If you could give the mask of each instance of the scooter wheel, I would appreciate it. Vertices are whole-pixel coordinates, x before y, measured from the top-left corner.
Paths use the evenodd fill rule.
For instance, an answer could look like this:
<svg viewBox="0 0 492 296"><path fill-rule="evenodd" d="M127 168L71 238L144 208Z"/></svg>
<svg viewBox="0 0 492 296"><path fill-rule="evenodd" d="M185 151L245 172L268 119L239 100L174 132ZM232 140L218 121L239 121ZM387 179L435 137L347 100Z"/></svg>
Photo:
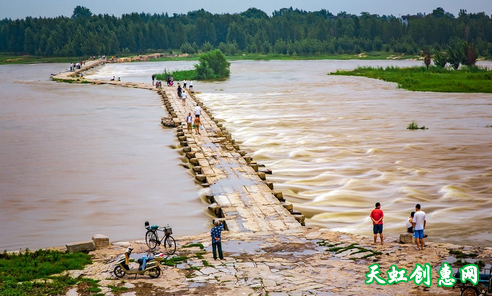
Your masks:
<svg viewBox="0 0 492 296"><path fill-rule="evenodd" d="M114 269L114 273L116 277L121 278L126 274L122 267L120 266L116 266Z"/></svg>
<svg viewBox="0 0 492 296"><path fill-rule="evenodd" d="M159 267L155 267L155 268L149 270L149 276L152 278L158 278L160 276L161 272L160 268Z"/></svg>

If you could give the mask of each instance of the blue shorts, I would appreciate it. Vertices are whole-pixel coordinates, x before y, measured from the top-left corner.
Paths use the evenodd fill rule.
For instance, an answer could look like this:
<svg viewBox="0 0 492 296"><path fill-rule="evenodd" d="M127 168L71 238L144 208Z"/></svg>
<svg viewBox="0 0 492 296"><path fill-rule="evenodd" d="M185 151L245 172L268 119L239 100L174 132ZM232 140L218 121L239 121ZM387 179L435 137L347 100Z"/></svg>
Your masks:
<svg viewBox="0 0 492 296"><path fill-rule="evenodd" d="M383 231L383 224L375 224L377 225L373 225L373 233L375 234L384 232Z"/></svg>
<svg viewBox="0 0 492 296"><path fill-rule="evenodd" d="M416 238L423 239L424 237L424 231L423 229L421 230L414 230L414 238Z"/></svg>

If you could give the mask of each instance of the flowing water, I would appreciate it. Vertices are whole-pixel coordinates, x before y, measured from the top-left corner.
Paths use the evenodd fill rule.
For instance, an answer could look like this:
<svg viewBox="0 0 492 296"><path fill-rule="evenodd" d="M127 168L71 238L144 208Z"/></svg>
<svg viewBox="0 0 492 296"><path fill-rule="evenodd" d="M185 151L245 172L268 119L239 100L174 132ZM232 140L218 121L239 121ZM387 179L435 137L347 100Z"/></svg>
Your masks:
<svg viewBox="0 0 492 296"><path fill-rule="evenodd" d="M206 206L203 202L193 178L181 165L181 155L170 147L176 144L175 131L161 128L160 118L166 114L156 93L151 91L108 86L98 86L50 82L50 74L64 70L66 65L59 64L41 65L0 65L0 249L15 250L27 247L31 249L63 245L70 242L90 240L93 234L100 233L108 235L111 241L127 239L143 239L145 232L144 223L147 219L151 224L171 225L176 235L197 234L208 230L210 218L205 214Z"/></svg>
<svg viewBox="0 0 492 296"><path fill-rule="evenodd" d="M217 118L221 119L241 147L274 172L266 177L308 218L307 223L371 236L372 227L369 215L376 201L381 202L385 215L385 234L394 236L405 230L404 222L417 202L427 214L429 240L490 246L492 236L489 226L492 221L492 126L492 94L449 94L399 90L395 84L358 77L330 76L326 74L337 69L352 69L360 65L381 66L405 66L422 65L416 61L327 61L232 61L230 80L212 83L194 82L195 90ZM6 114L2 105L0 128L3 143L0 153L2 205L0 220L1 246L19 246L20 234L32 235L34 226L65 233L80 231L77 227L88 228L87 236L104 231L105 224L141 232L140 224L149 213L148 204L160 204L155 213L170 208L158 221L169 221L170 213L177 212L178 225L187 225L197 233L203 230L207 221L190 176L179 165L179 155L168 147L173 143L174 134L160 128L157 123L163 112L154 92L103 86L56 84L45 81L48 74L60 71L43 64L44 69L35 73L43 82L33 78L32 73L26 72L8 87L19 92L13 109ZM86 77L106 79L116 76L125 81L151 82L151 74L168 70L192 68L194 62L154 62L150 63L109 64L88 72ZM77 175L70 170L73 153L79 153ZM429 129L412 131L405 128L413 120ZM41 164L37 156L40 149L54 152ZM14 71L0 67L2 83L14 77L5 78ZM49 94L49 98L36 98L39 92ZM105 138L116 139L108 148ZM11 142L6 152L3 138ZM54 245L45 236L43 245ZM10 235L9 243L4 243L4 234ZM83 129L85 134L71 144ZM89 189L96 185L104 193ZM101 214L112 208L106 219ZM120 232L122 238L134 237ZM2 86L2 94L11 93ZM39 108L46 104L56 104L51 107ZM8 179L13 171L18 177ZM74 117L82 122L73 124ZM24 138L34 138L29 144ZM71 164L56 166L57 162ZM174 184L176 180L187 184ZM132 215L130 208L138 211Z"/></svg>
<svg viewBox="0 0 492 296"><path fill-rule="evenodd" d="M340 69L353 69L359 66L395 66L404 67L422 65L422 61L242 61L232 62L230 80L208 83L195 82L195 90L202 92L199 96L211 110L216 118L222 119L242 148L250 152L254 159L273 170L273 175L267 176L294 206L309 218L306 223L349 232L372 235L372 226L369 215L376 201L381 202L385 215L385 234L395 236L405 231L405 221L417 203L421 204L428 221L427 233L430 240L481 245L490 245L492 238L490 227L492 219L492 126L492 100L492 94L469 94L414 92L398 89L396 84L359 77L330 76L325 74ZM149 82L149 73L164 69L190 69L192 62L172 63L111 65L95 72L96 78L108 77L120 72L138 76L137 69L147 69L145 76L128 78ZM406 126L414 120L428 130L406 130ZM491 62L482 62L482 66L491 66Z"/></svg>
<svg viewBox="0 0 492 296"><path fill-rule="evenodd" d="M294 206L309 218L306 223L349 232L372 235L369 215L376 201L381 202L385 215L384 223L385 234L396 236L405 230L405 221L417 202L421 204L428 221L427 233L430 240L471 244L488 245L492 242L492 126L492 94L469 94L414 92L398 89L396 84L366 78L325 75L338 69L353 69L359 65L382 66L410 66L423 64L416 61L264 61L260 62L243 61L232 63L230 80L199 84L196 89L203 92L200 96L217 118L221 118L243 149L251 152L254 159L272 169L273 175L268 177ZM406 130L407 125L414 120L421 126L425 125L428 130Z"/></svg>

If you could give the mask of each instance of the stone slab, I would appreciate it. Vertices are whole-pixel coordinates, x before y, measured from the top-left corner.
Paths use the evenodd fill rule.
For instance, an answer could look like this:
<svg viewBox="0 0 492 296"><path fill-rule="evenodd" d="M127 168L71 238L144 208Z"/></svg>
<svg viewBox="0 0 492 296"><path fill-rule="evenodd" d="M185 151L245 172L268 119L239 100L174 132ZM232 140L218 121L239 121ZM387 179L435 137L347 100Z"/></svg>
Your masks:
<svg viewBox="0 0 492 296"><path fill-rule="evenodd" d="M88 252L96 250L96 247L93 241L85 241L83 242L75 242L67 244L66 243L67 252L71 253L76 252Z"/></svg>

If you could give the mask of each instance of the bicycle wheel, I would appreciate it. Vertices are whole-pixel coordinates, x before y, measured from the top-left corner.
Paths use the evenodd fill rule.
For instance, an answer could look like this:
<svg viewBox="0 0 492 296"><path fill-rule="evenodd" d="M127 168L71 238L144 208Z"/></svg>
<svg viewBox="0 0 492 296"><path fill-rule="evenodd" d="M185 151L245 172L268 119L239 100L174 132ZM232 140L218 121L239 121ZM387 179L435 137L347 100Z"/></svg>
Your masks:
<svg viewBox="0 0 492 296"><path fill-rule="evenodd" d="M114 273L116 277L121 278L126 274L122 267L118 265L114 269Z"/></svg>
<svg viewBox="0 0 492 296"><path fill-rule="evenodd" d="M169 236L165 238L164 243L164 247L165 249L167 254L170 255L174 254L176 250L176 244L175 239L171 236Z"/></svg>
<svg viewBox="0 0 492 296"><path fill-rule="evenodd" d="M157 233L153 231L150 230L146 232L145 239L147 246L150 248L148 249L154 250L158 244L159 242Z"/></svg>
<svg viewBox="0 0 492 296"><path fill-rule="evenodd" d="M160 276L161 272L160 268L159 267L155 267L155 268L149 270L149 276L152 278L156 278Z"/></svg>

